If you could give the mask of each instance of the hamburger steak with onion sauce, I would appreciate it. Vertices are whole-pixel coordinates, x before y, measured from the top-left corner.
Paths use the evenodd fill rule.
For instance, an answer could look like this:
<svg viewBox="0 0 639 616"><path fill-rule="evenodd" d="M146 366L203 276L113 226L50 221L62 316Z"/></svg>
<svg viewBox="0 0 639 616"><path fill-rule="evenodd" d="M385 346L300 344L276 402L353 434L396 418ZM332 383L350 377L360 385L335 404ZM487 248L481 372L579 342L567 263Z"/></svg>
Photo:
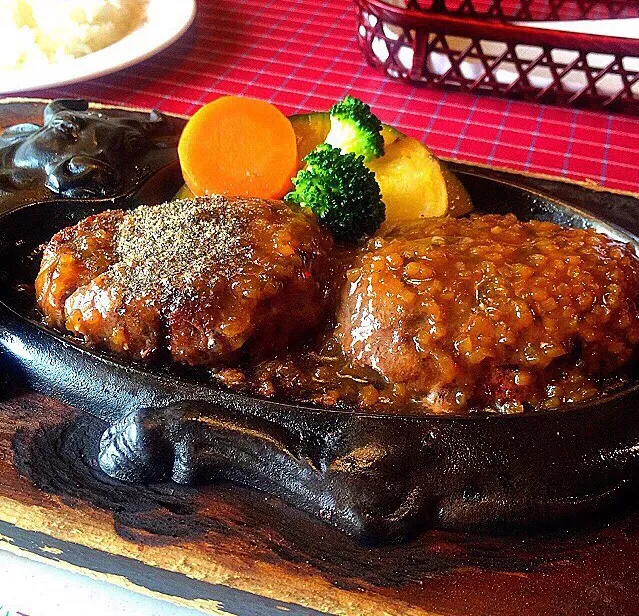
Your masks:
<svg viewBox="0 0 639 616"><path fill-rule="evenodd" d="M512 214L430 219L402 223L354 246L336 246L312 213L282 202L214 196L97 214L57 233L45 248L36 285L37 300L47 324L81 337L87 343L133 360L184 364L207 368L215 381L237 390L269 397L378 412L461 413L476 411L511 413L548 409L592 398L623 383L636 362L639 339L639 264L634 249L589 229L569 229L550 222L521 222Z"/></svg>
<svg viewBox="0 0 639 616"><path fill-rule="evenodd" d="M345 354L354 362L371 367L391 381L423 396L430 407L448 413L473 405L496 405L501 412L520 412L526 403L549 408L590 398L597 392L592 379L609 375L630 362L639 339L639 263L630 247L614 242L590 229L568 229L548 221L521 222L511 214L475 216L463 219L445 218L429 219L388 230L383 236L371 239L366 248L358 253L348 274L337 319L337 337Z"/></svg>

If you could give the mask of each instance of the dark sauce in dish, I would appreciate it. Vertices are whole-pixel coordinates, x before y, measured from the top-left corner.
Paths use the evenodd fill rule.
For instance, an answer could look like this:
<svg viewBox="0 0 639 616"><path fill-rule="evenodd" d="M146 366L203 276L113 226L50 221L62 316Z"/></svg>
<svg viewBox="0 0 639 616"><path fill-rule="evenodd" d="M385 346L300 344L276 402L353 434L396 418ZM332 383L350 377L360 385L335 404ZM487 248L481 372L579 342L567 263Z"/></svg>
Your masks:
<svg viewBox="0 0 639 616"><path fill-rule="evenodd" d="M461 219L443 219L406 223L370 240L366 246L341 252L336 301L337 313L322 336L302 352L244 367L217 371L214 377L230 387L261 395L379 412L452 413L477 412L514 413L552 409L589 400L627 385L636 371L636 350L639 339L639 263L632 247L617 243L591 230L567 229L545 221L520 222L513 216L485 215Z"/></svg>
<svg viewBox="0 0 639 616"><path fill-rule="evenodd" d="M201 236L212 245L188 254L209 264L198 268L183 255L174 272L163 272L165 279L176 278L169 293L132 292L113 274L122 264L122 214L102 214L56 235L46 250L36 292L49 324L81 334L89 344L115 352L128 359L172 364L178 372L213 380L232 389L266 397L375 412L460 413L479 411L514 413L548 409L588 400L623 385L633 367L639 335L639 263L632 248L588 229L567 229L550 222L519 222L512 214L424 220L391 228L362 246L334 249L312 218L280 212L281 205L218 200L222 220L217 214L205 220L239 223L237 241L226 246L220 268L214 249L217 233ZM127 266L153 273L167 268L132 263ZM193 269L191 285L182 285L186 269ZM163 237L159 253L173 245ZM149 222L153 235L166 232ZM166 216L156 220L168 225Z"/></svg>

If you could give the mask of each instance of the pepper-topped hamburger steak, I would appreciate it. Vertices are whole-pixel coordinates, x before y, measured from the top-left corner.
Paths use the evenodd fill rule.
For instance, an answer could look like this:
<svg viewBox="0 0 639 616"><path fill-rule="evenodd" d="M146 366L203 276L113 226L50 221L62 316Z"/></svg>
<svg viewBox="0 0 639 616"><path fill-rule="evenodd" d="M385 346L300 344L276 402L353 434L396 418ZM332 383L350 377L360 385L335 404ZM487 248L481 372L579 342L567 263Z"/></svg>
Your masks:
<svg viewBox="0 0 639 616"><path fill-rule="evenodd" d="M324 305L322 289L327 256L332 246L331 236L319 227L313 215L280 202L250 199L214 197L179 201L156 206L142 206L130 212L108 211L88 218L54 236L45 249L36 285L37 299L48 324L81 335L87 342L136 360L149 360L169 354L173 360L196 366L215 366L231 362L244 347L259 357L286 347L319 323Z"/></svg>
<svg viewBox="0 0 639 616"><path fill-rule="evenodd" d="M402 223L354 247L337 249L312 213L279 201L210 197L98 214L56 234L46 247L36 284L37 300L49 325L80 335L88 343L137 360L171 360L212 369L229 385L260 393L332 404L342 403L398 412L410 404L426 412L463 412L471 408L520 413L529 408L550 408L596 396L600 382L632 362L639 340L639 262L632 249L592 230L567 229L550 222L519 222L514 216L485 215L461 219L443 218Z"/></svg>

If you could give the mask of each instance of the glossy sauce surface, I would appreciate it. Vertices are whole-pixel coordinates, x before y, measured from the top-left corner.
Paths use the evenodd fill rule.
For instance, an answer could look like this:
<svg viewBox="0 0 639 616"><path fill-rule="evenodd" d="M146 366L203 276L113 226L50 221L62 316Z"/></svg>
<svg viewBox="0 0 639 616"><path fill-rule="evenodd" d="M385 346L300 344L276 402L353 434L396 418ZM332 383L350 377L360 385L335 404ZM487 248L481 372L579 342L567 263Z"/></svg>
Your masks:
<svg viewBox="0 0 639 616"><path fill-rule="evenodd" d="M215 381L233 389L267 397L379 412L462 413L478 410L505 413L549 409L590 399L625 382L634 363L639 337L639 263L632 248L589 230L563 228L551 222L520 222L512 215L491 215L423 220L391 228L356 248L332 248L318 231L315 222L299 216L284 216L285 224L275 235L286 234L286 242L270 243L269 225L279 225L283 205L265 204L232 204L222 218L205 223L212 247L218 239L217 226L238 216L253 220L238 237L238 245L215 258L205 249L200 256L207 263L186 295L171 282L171 294L155 299L153 286L141 289L108 283L123 266L122 239L126 235L121 213L104 214L59 233L46 249L37 286L38 300L50 324L83 336L86 343L115 352L130 360L165 363L170 355L176 369L187 363L187 374ZM219 343L239 321L251 325L232 348ZM173 243L163 240L145 252L144 263L173 250ZM126 279L136 279L135 271L148 270L154 279L164 266L138 264L135 256ZM190 240L181 248L180 262L191 268ZM232 301L220 302L222 288L232 291ZM188 304L188 319L176 319ZM152 323L137 317L152 311ZM167 212L151 221L167 221ZM104 297L112 298L104 310Z"/></svg>
<svg viewBox="0 0 639 616"><path fill-rule="evenodd" d="M623 369L632 364L639 337L639 264L631 247L616 243L591 230L567 229L546 221L519 222L514 216L485 215L461 219L435 219L399 226L341 257L343 282L338 293L335 319L315 350L263 363L244 372L226 371L219 375L226 383L261 394L391 412L457 413L475 409L507 413L556 408L564 404L585 401L624 382Z"/></svg>
<svg viewBox="0 0 639 616"><path fill-rule="evenodd" d="M289 346L317 326L324 314L323 273L333 240L318 226L314 217L280 202L216 196L208 199L181 200L154 206L143 206L129 212L118 210L102 212L56 234L46 246L35 286L36 297L48 324L81 336L89 345L108 350L132 361L160 362L170 360L192 366L214 367L235 363L243 351L255 357L266 356Z"/></svg>

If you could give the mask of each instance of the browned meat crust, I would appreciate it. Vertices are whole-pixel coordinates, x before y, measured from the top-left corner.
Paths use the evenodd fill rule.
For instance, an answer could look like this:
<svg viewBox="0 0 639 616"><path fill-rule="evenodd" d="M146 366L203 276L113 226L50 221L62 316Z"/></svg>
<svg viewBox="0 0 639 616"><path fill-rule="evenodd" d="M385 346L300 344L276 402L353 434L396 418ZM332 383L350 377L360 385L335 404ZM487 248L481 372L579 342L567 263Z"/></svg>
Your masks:
<svg viewBox="0 0 639 616"><path fill-rule="evenodd" d="M48 324L63 329L66 320L64 305L68 297L80 287L88 283L94 278L104 272L115 261L114 248L114 235L124 215L122 211L109 211L84 219L74 226L63 229L52 238L45 248L38 276L35 283L37 300Z"/></svg>
<svg viewBox="0 0 639 616"><path fill-rule="evenodd" d="M566 229L548 222L520 222L513 216L490 215L465 219L427 220L373 239L357 254L343 293L336 334L346 355L357 363L373 368L394 383L404 383L422 394L435 411L457 410L472 402L507 404L520 411L521 401L535 401L535 388L546 387L548 373L562 364L578 365L577 375L606 375L628 362L639 340L639 264L631 248L614 242L590 230ZM571 398L580 399L577 385Z"/></svg>
<svg viewBox="0 0 639 616"><path fill-rule="evenodd" d="M258 356L287 346L319 323L323 310L323 278L332 241L318 226L314 216L276 201L216 198L186 200L150 207L146 205L128 213L113 211L94 216L56 234L45 249L41 269L36 282L37 298L49 325L67 329L84 337L86 341L134 359L148 359L167 349L173 359L191 365L213 366L229 362L244 346Z"/></svg>

